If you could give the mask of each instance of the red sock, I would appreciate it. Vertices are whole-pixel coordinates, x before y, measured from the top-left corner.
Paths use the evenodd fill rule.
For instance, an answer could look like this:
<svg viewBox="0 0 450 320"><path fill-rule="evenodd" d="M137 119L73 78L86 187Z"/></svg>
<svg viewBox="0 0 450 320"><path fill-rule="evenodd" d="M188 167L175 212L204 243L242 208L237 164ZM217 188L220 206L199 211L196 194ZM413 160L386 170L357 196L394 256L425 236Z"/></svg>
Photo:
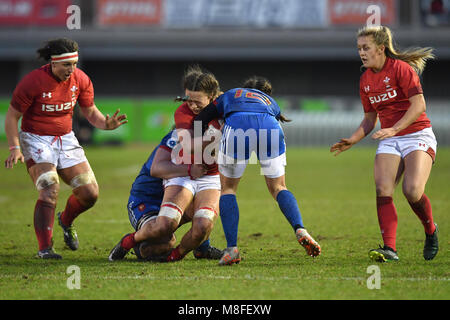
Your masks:
<svg viewBox="0 0 450 320"><path fill-rule="evenodd" d="M384 243L384 245L389 247L396 251L396 240L397 220L397 214L396 209L394 205L392 197L377 197L377 210L378 218L380 229Z"/></svg>
<svg viewBox="0 0 450 320"><path fill-rule="evenodd" d="M66 205L65 209L61 216L61 221L66 227L71 225L76 217L80 214L88 209L88 208L82 205L75 196L73 193L68 199Z"/></svg>
<svg viewBox="0 0 450 320"><path fill-rule="evenodd" d="M121 246L126 249L129 250L133 248L137 243L134 238L135 232L132 233L126 236L122 239Z"/></svg>
<svg viewBox="0 0 450 320"><path fill-rule="evenodd" d="M34 227L38 242L39 246L39 250L43 250L52 247L52 236L54 220L55 205L41 200L37 200L35 207L34 216Z"/></svg>
<svg viewBox="0 0 450 320"><path fill-rule="evenodd" d="M414 203L409 202L410 206L421 221L425 229L425 232L430 235L434 233L435 229L435 226L433 221L431 204L429 198L424 194L418 202Z"/></svg>
<svg viewBox="0 0 450 320"><path fill-rule="evenodd" d="M173 249L167 259L168 263L169 262L177 261L183 259L184 255L181 255L180 251L179 250L179 246L177 246L177 247Z"/></svg>

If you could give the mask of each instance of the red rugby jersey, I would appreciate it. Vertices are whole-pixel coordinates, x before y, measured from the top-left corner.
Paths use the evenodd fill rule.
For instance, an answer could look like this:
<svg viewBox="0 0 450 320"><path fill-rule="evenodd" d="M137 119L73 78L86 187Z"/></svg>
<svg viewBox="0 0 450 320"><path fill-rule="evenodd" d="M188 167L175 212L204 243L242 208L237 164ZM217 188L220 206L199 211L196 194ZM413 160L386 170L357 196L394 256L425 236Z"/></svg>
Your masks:
<svg viewBox="0 0 450 320"><path fill-rule="evenodd" d="M377 112L381 124L381 128L389 128L394 126L403 116L411 105L409 98L417 94L423 94L420 80L417 74L409 64L401 60L387 57L382 70L376 73L369 69L364 72L360 80L360 96L363 106L365 112ZM431 127L431 122L424 111L416 120L406 128L396 134L399 136L419 131L427 127Z"/></svg>
<svg viewBox="0 0 450 320"><path fill-rule="evenodd" d="M188 106L187 103L183 103L183 104L179 106L175 112L174 116L176 129L189 129L194 130L194 119L196 115L192 111ZM207 165L207 175L215 175L219 174L218 166L215 162L214 164ZM217 119L210 121L209 125L219 130L220 130L220 125ZM179 157L183 155L181 150ZM194 156L193 154L191 160L194 160Z"/></svg>
<svg viewBox="0 0 450 320"><path fill-rule="evenodd" d="M60 81L52 74L50 63L28 73L19 83L14 91L10 105L23 114L22 123L21 127L22 131L29 132L40 135L49 135L60 136L71 132L72 126L73 109L77 101L81 108L94 106L94 92L92 83L89 77L81 70L76 68L68 80L64 81Z"/></svg>

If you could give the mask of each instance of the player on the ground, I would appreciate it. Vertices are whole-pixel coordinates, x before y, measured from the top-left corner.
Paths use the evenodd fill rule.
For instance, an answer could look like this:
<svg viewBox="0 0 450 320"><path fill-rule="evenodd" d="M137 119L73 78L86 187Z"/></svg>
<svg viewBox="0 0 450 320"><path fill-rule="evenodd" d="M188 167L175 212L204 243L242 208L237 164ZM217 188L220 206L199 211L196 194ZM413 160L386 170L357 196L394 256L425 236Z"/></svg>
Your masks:
<svg viewBox="0 0 450 320"><path fill-rule="evenodd" d="M381 25L380 27L364 27L357 33L357 48L365 70L360 80L360 94L365 114L360 125L348 139L342 139L329 149L337 155L347 150L366 136L373 130L379 117L382 128L372 135L373 139L380 140L375 159L374 170L377 212L379 224L384 246L369 251L370 258L379 262L399 260L396 245L397 215L393 200L394 189L403 174L403 192L412 209L421 221L425 230L425 243L422 256L427 260L433 259L438 251L437 225L434 223L430 201L424 192L435 157L437 143L429 120L426 114L426 105L419 77L425 67L426 60L434 58L431 48L421 48L398 52L393 45L393 38L390 29Z"/></svg>
<svg viewBox="0 0 450 320"><path fill-rule="evenodd" d="M59 189L59 178L72 187L72 193L67 202L64 211L58 213L58 221L63 230L64 240L70 249L77 250L79 245L77 235L72 223L76 217L93 206L98 198L98 186L92 170L82 148L72 130L72 122L73 110L77 101L83 114L92 125L102 130L113 130L127 122L126 115L118 115L118 109L112 117L103 115L97 108L94 102L94 92L92 82L84 72L77 68L78 56L78 44L72 40L63 38L48 41L45 46L37 50L39 56L49 63L29 73L20 81L15 90L5 120L5 127L10 153L5 162L6 168L12 168L18 161L25 162L30 176L40 194L34 209L34 227L39 246L37 257L45 259L61 259L61 256L54 251L52 238L55 210ZM21 131L19 134L18 123L22 117Z"/></svg>
<svg viewBox="0 0 450 320"><path fill-rule="evenodd" d="M178 141L175 130L171 130L153 151L141 169L132 186L127 206L129 218L131 224L140 238L146 239L146 234L156 228L155 223L160 209L164 194L163 179L167 179L189 175L189 174L195 179L202 177L206 172L206 168L200 164L192 164L194 165L182 164L177 165L171 162L171 154ZM114 247L109 256L109 260L114 261L123 259L130 249L134 247L135 252L138 258L146 260L163 261L172 250L176 241L174 233L164 235L160 238L143 240L138 244L129 240L133 239L129 233ZM220 259L222 251L211 246L208 238L197 248L193 251L195 258L200 259L204 258L209 259ZM180 225L192 220L192 204L190 204L183 216Z"/></svg>
<svg viewBox="0 0 450 320"><path fill-rule="evenodd" d="M174 152L172 161L178 163L181 156L182 164L187 165L188 173L181 177L173 176L164 180L164 195L157 218L151 228L145 229L145 232L138 231L123 238L122 245L128 250L140 242L146 240L155 240L170 237L178 227L184 212L192 201L194 213L191 230L183 236L179 245L173 249L167 259L168 262L180 260L190 251L196 248L208 238L217 217L218 204L220 195L220 181L217 169L217 164L213 163L208 165L206 174L201 177L193 176L192 167L195 163L191 154L195 149L189 146L193 139L193 119L198 112L216 98L220 91L219 83L212 73L201 70L197 65L188 68L183 79L183 85L185 92L185 97L181 98L184 102L176 111L174 116L177 134L183 148L180 153ZM198 164L203 163L202 146L200 146L201 157ZM216 121L215 126L215 130L220 129Z"/></svg>
<svg viewBox="0 0 450 320"><path fill-rule="evenodd" d="M287 188L285 182L286 149L283 131L278 121L291 121L283 117L275 100L271 97L272 87L267 79L259 77L254 77L247 80L242 88L237 88L227 91L216 99L199 114L195 120L200 121L204 124L215 118L221 118L225 120L219 154L219 167L221 183L220 214L227 242L227 247L219 263L221 265L229 265L240 262L241 258L237 245L239 210L236 198L236 193L238 185L248 163L252 152L256 152L269 192L278 203L281 210L293 228L298 241L306 250L307 254L313 257L318 256L321 252L320 246L308 233L304 227L298 205L295 197Z"/></svg>

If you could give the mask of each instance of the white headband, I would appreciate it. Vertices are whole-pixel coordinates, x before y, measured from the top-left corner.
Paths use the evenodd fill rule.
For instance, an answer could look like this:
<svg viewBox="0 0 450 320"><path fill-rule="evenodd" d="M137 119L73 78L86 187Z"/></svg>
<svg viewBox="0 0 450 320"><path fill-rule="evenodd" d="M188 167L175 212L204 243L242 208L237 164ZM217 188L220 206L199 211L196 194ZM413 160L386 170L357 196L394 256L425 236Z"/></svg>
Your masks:
<svg viewBox="0 0 450 320"><path fill-rule="evenodd" d="M65 53L58 55L51 55L51 61L54 62L60 62L77 60L78 58L78 52L73 52L69 53Z"/></svg>

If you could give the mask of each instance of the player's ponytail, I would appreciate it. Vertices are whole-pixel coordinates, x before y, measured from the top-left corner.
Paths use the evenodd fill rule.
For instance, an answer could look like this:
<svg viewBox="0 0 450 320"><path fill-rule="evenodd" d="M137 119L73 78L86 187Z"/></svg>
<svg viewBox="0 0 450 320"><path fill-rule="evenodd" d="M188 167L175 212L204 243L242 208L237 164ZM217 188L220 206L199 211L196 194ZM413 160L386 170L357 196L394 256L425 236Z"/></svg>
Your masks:
<svg viewBox="0 0 450 320"><path fill-rule="evenodd" d="M263 77L257 76L253 76L244 81L242 88L247 88L256 89L268 95L272 95L272 85L269 80ZM279 120L284 123L293 121L284 116L284 115L280 114L279 119Z"/></svg>
<svg viewBox="0 0 450 320"><path fill-rule="evenodd" d="M243 88L251 88L256 89L265 93L268 95L272 95L272 85L269 80L263 77L259 76L252 76L244 81L243 86Z"/></svg>
<svg viewBox="0 0 450 320"><path fill-rule="evenodd" d="M66 53L77 52L78 50L78 43L73 40L66 38L58 38L60 39L55 39L47 41L42 48L37 49L38 58L41 58L47 61L50 61L52 55L58 55Z"/></svg>
<svg viewBox="0 0 450 320"><path fill-rule="evenodd" d="M420 75L423 71L425 67L427 59L434 59L433 48L428 47L424 48L412 48L401 51L395 49L392 33L388 27L383 26L367 27L367 26L360 29L357 34L357 38L365 36L372 36L376 45L380 46L383 45L385 46L385 52L386 56L394 59L398 59L403 61L407 63Z"/></svg>

